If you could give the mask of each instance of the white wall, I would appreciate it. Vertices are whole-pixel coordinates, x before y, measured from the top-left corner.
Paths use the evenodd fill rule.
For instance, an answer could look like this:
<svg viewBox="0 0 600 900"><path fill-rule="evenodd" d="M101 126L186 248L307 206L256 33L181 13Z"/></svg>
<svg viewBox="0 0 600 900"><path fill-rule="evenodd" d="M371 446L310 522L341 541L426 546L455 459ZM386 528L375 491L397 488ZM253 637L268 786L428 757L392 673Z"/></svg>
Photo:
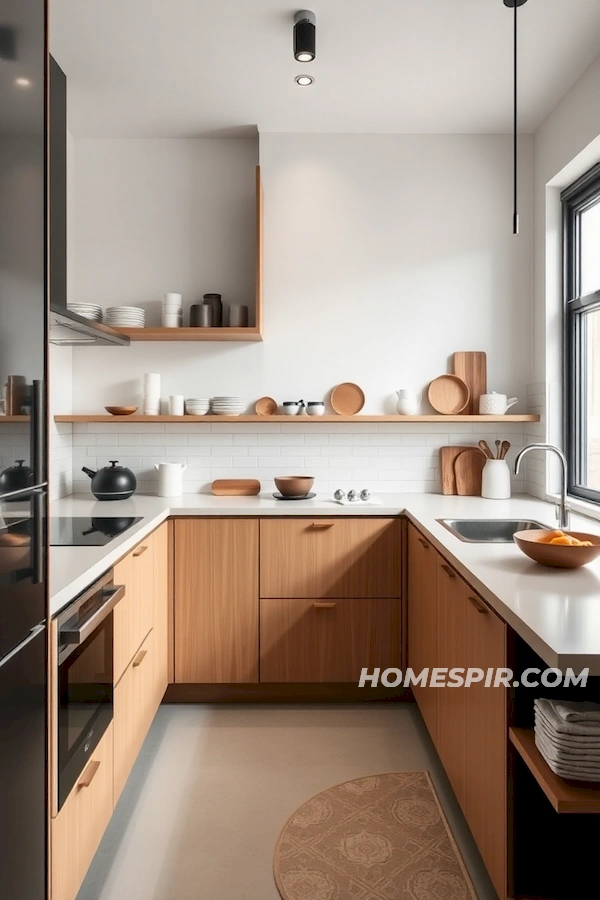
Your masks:
<svg viewBox="0 0 600 900"><path fill-rule="evenodd" d="M526 411L532 337L532 140L522 138L521 237L511 234L511 148L508 136L466 135L296 135L262 134L260 158L265 192L265 341L260 344L133 344L129 349L74 348L73 411L96 412L111 403L139 402L143 372L161 371L164 395L208 396L229 393L243 394L250 402L267 393L279 399L321 399L341 380L360 382L368 397L365 412L393 411L393 390L410 385L421 392L434 376L446 372L453 350L487 350L490 388L522 397L518 410ZM243 220L243 234L228 214L232 204L221 196L226 183L221 165L231 167L237 179L254 160L234 141L82 141L76 141L75 192L75 290L78 298L103 303L158 303L163 290L182 290L190 303L206 290L219 290L241 301L241 286L248 284L254 244L253 222ZM299 452L322 436L318 470L325 486L367 471L350 463L380 430L346 426L347 442L338 429L311 426L311 434L277 428L270 436L261 429L241 429L227 439L237 448L237 459L214 440L195 476L189 475L190 489L198 489L218 471L220 455L242 475L262 468L265 477L291 465L313 469L315 451ZM394 425L381 443L391 449L368 453L372 481L423 490L437 489L437 447L451 439L477 442L471 425L458 433L439 426L420 432ZM174 443L194 444L185 431L170 429L155 443L156 425L136 432L113 426L109 432L76 429L76 469L83 455L103 463L106 450L95 452L96 434L105 448L116 443L139 471L149 473L154 456L174 455ZM191 215L197 209L184 188L188 180L193 186L209 164L216 167L218 185L203 211L218 240L207 243L207 227ZM261 464L251 447L264 441L272 447L270 466ZM205 156L206 144L211 152L223 143L228 151ZM524 440L521 432L508 434L516 445ZM168 224L175 222L177 236L174 240ZM395 466L386 455L405 459ZM174 178L175 192L164 182ZM336 443L350 452L335 452Z"/></svg>

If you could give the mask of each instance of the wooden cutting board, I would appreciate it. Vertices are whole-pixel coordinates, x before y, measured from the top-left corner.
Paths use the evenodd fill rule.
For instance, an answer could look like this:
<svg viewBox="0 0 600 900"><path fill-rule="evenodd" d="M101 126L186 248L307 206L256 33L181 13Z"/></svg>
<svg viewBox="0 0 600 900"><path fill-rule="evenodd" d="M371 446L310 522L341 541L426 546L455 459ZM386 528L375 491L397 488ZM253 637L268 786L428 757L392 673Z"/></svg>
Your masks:
<svg viewBox="0 0 600 900"><path fill-rule="evenodd" d="M454 374L461 378L468 385L470 392L470 397L468 405L464 410L464 414L479 414L479 399L481 394L487 393L487 357L485 352L454 352L453 359Z"/></svg>
<svg viewBox="0 0 600 900"><path fill-rule="evenodd" d="M213 481L211 487L212 494L219 496L255 496L259 494L261 487L260 481L253 479L222 479Z"/></svg>
<svg viewBox="0 0 600 900"><path fill-rule="evenodd" d="M479 448L471 448L464 451L458 455L455 461L454 468L456 483L456 493L460 496L480 496L482 487L482 472L487 459Z"/></svg>
<svg viewBox="0 0 600 900"><path fill-rule="evenodd" d="M454 467L455 462L458 456L465 451L472 449L472 447L464 446L442 446L440 449L440 462L442 489L443 495L456 495L457 491Z"/></svg>

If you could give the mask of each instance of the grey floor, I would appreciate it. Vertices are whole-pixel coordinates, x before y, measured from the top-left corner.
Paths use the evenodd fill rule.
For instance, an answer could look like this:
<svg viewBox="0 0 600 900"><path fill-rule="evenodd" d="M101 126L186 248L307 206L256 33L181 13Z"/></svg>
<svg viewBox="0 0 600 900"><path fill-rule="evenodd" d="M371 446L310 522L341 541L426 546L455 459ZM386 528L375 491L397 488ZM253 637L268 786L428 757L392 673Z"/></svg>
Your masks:
<svg viewBox="0 0 600 900"><path fill-rule="evenodd" d="M497 899L415 706L409 703L350 706L164 706L160 709L77 900L279 900L272 876L272 860L275 841L287 818L304 800L328 787L352 778L389 771L429 770L481 900Z"/></svg>

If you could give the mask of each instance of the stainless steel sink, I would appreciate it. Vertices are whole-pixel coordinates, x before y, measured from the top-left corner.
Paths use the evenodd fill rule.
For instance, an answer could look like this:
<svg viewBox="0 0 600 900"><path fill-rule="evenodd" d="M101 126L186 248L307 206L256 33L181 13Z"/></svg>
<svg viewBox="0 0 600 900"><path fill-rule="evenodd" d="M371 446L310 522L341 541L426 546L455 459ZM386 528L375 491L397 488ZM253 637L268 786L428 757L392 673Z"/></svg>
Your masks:
<svg viewBox="0 0 600 900"><path fill-rule="evenodd" d="M438 519L437 521L445 527L461 541L473 543L512 543L514 534L519 531L545 529L549 527L535 520L497 519Z"/></svg>

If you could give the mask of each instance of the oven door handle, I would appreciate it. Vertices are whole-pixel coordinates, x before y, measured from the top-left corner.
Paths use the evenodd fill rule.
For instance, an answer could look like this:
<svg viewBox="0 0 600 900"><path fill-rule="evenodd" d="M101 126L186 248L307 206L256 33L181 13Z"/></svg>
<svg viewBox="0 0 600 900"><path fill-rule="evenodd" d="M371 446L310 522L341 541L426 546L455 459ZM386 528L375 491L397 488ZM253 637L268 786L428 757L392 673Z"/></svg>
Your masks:
<svg viewBox="0 0 600 900"><path fill-rule="evenodd" d="M60 642L72 645L81 645L107 616L110 614L116 605L125 596L125 585L121 585L103 589L103 594L105 601L86 621L77 628L69 628L61 629L59 633L59 638Z"/></svg>

